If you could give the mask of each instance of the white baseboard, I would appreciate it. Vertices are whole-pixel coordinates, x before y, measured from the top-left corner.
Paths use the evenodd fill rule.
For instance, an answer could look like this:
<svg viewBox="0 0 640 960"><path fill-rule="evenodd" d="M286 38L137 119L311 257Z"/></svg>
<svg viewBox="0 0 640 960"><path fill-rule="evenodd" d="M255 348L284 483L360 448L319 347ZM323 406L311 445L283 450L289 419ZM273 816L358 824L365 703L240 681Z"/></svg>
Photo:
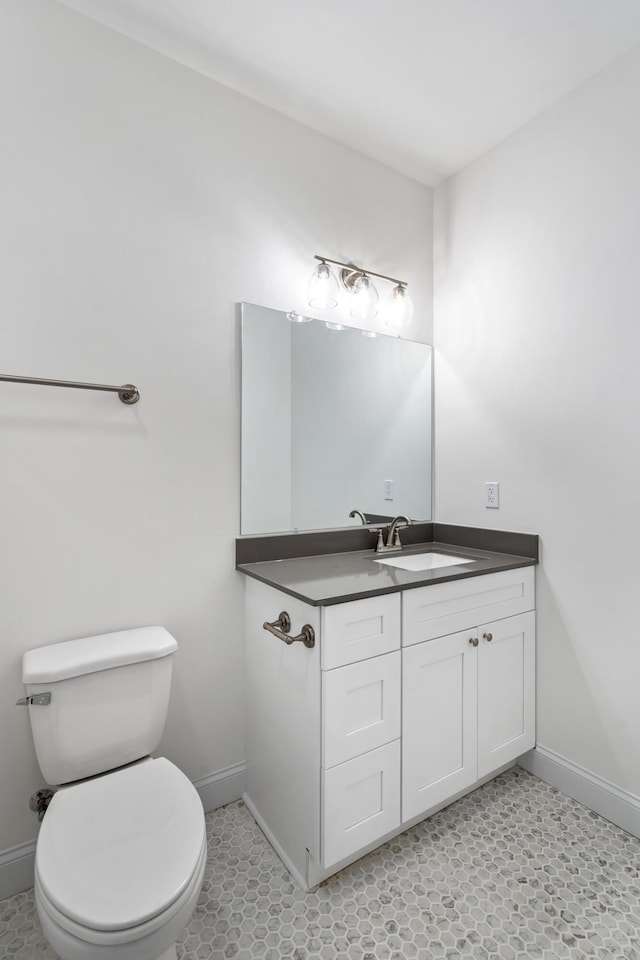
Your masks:
<svg viewBox="0 0 640 960"><path fill-rule="evenodd" d="M615 786L609 782L548 749L541 745L518 758L518 764L523 768L636 837L640 838L640 798Z"/></svg>
<svg viewBox="0 0 640 960"><path fill-rule="evenodd" d="M193 782L201 798L205 812L209 812L241 798L246 790L246 765L243 761L218 771Z"/></svg>
<svg viewBox="0 0 640 960"><path fill-rule="evenodd" d="M4 899L33 886L34 866L36 842L31 841L0 852L0 900Z"/></svg>
<svg viewBox="0 0 640 960"><path fill-rule="evenodd" d="M0 852L0 900L10 897L33 886L36 841L31 841ZM194 782L203 804L205 812L209 812L228 803L241 798L245 790L246 768L245 763L238 763L211 774Z"/></svg>

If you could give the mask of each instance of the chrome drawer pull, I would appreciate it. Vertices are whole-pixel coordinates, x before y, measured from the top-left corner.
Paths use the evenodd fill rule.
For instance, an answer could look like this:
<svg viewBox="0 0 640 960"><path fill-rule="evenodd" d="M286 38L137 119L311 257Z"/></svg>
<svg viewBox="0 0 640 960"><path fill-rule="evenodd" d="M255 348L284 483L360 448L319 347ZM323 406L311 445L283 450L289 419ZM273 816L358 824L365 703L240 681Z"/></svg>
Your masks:
<svg viewBox="0 0 640 960"><path fill-rule="evenodd" d="M303 643L306 648L313 648L315 645L315 633L313 627L306 623L301 629L300 635L290 637L289 632L291 629L291 619L289 615L286 611L282 611L275 622L263 622L263 628L277 637L285 643L289 645L299 641Z"/></svg>

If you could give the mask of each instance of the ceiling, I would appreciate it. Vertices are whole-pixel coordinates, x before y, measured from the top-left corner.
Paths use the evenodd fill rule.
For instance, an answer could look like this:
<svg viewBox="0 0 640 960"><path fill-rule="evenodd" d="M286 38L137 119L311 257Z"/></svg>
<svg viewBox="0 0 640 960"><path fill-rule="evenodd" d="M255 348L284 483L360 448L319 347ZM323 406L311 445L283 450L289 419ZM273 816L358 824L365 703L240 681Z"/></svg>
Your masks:
<svg viewBox="0 0 640 960"><path fill-rule="evenodd" d="M321 0L116 0L61 0L65 5L219 81L432 187L437 185L640 42L640 0Z"/></svg>

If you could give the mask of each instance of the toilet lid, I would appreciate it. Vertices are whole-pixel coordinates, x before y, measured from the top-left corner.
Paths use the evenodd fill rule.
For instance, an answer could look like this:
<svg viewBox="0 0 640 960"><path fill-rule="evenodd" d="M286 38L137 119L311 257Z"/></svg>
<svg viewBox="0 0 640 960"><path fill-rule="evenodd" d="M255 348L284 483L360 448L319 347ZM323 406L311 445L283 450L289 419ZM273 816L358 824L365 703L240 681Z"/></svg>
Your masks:
<svg viewBox="0 0 640 960"><path fill-rule="evenodd" d="M147 760L113 773L64 788L56 793L43 820L36 850L36 870L44 893L64 915L87 927L97 930L120 930L141 924L166 910L186 888L196 868L205 840L204 816L201 801L194 787L180 770L164 758Z"/></svg>

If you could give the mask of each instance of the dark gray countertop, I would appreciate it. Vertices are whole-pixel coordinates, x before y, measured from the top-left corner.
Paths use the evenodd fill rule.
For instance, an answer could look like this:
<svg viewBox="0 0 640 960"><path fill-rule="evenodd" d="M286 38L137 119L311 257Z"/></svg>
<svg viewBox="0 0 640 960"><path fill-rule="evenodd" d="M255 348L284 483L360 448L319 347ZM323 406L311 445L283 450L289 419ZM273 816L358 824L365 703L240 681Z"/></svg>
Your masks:
<svg viewBox="0 0 640 960"><path fill-rule="evenodd" d="M243 573L312 605L331 605L366 597L388 593L537 564L537 547L535 557L514 555L441 542L428 541L407 546L399 554L378 555L371 548L365 551L353 550L344 552L240 563L236 567ZM423 553L432 551L471 558L471 562L422 571L409 571L373 562L378 560Z"/></svg>

